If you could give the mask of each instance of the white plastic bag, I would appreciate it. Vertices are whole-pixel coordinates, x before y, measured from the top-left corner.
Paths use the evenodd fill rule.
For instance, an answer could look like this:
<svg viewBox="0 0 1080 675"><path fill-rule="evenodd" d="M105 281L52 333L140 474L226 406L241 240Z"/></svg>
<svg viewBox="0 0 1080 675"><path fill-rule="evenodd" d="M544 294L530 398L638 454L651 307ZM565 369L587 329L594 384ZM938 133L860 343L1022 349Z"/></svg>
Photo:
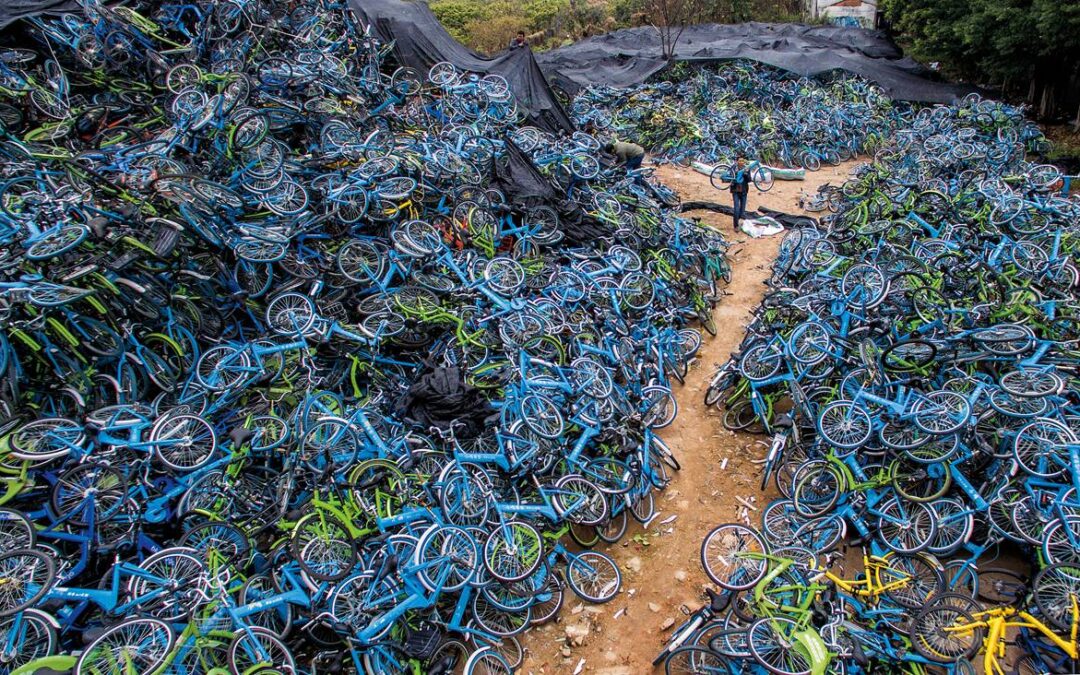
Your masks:
<svg viewBox="0 0 1080 675"><path fill-rule="evenodd" d="M773 218L767 216L763 216L755 219L742 219L740 222L740 229L746 234L754 238L758 238L768 236L772 236L784 231L784 227L780 222Z"/></svg>

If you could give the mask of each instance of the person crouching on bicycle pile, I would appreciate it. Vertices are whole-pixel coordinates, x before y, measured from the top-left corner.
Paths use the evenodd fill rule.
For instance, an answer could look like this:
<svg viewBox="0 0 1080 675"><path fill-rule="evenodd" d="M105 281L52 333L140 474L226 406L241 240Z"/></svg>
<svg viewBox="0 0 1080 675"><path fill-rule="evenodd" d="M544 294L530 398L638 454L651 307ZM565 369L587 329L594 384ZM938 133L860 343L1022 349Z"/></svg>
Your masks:
<svg viewBox="0 0 1080 675"><path fill-rule="evenodd" d="M730 190L732 194L733 202L733 226L735 231L739 232L739 223L745 212L750 180L750 172L746 167L746 159L743 157L739 157L736 162L735 169L735 174L730 183Z"/></svg>
<svg viewBox="0 0 1080 675"><path fill-rule="evenodd" d="M641 168L645 155L645 149L640 145L633 143L617 141L607 143L604 147L604 151L615 156L628 172Z"/></svg>

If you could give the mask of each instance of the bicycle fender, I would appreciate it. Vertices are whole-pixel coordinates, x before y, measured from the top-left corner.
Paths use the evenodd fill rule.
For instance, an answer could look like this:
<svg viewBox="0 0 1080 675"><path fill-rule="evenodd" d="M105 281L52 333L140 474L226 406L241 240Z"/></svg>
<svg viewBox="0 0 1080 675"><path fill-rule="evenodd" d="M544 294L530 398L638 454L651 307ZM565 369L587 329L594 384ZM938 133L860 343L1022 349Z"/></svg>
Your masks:
<svg viewBox="0 0 1080 675"><path fill-rule="evenodd" d="M794 636L797 644L803 647L811 663L811 675L824 675L833 655L828 649L823 640L817 632L812 630L804 630L795 632Z"/></svg>

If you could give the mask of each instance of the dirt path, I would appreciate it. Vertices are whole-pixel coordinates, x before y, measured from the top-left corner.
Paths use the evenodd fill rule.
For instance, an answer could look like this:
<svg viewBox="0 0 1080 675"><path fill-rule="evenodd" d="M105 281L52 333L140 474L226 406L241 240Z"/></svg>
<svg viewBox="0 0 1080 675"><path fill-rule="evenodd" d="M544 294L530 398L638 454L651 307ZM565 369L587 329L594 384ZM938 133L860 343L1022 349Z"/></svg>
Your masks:
<svg viewBox="0 0 1080 675"><path fill-rule="evenodd" d="M683 465L666 490L657 496L657 515L646 530L633 521L622 543L601 548L615 558L623 573L623 592L607 605L583 605L569 592L558 621L530 630L522 639L528 653L520 672L534 675L578 672L600 675L637 675L653 672L651 662L660 649L672 623L681 624L680 605L697 608L707 581L699 563L699 549L705 534L715 525L736 519L740 498L760 506L770 497L759 492L760 468L754 461L764 455L760 436L732 433L723 428L718 410L705 408L702 398L709 379L741 341L745 326L766 290L764 284L781 237L754 239L733 232L730 218L706 211L690 213L724 232L732 243L733 282L716 308L717 337L706 337L684 386L676 391L680 415L662 435ZM751 189L748 210L761 205L789 213L801 213L796 204L801 189L814 190L825 182L840 184L854 163L809 174L804 182L776 182L771 192L761 194ZM705 176L684 168L660 167L658 177L679 191L682 199L730 203L730 195L715 190ZM750 520L756 523L760 515L750 512Z"/></svg>

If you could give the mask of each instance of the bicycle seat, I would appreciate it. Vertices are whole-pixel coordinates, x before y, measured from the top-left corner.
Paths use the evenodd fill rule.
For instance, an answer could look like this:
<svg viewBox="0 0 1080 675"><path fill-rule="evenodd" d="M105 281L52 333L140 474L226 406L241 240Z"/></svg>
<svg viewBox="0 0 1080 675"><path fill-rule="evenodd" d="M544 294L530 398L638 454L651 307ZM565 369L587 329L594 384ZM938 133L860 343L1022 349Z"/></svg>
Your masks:
<svg viewBox="0 0 1080 675"><path fill-rule="evenodd" d="M239 448L244 446L251 438L255 436L256 432L252 430L241 427L236 427L229 432L229 438L234 448Z"/></svg>
<svg viewBox="0 0 1080 675"><path fill-rule="evenodd" d="M98 216L90 219L85 223L96 238L104 238L108 232L109 219L102 216Z"/></svg>
<svg viewBox="0 0 1080 675"><path fill-rule="evenodd" d="M83 632L81 637L84 645L88 645L103 635L109 629L105 627L92 627L94 628L89 628Z"/></svg>
<svg viewBox="0 0 1080 675"><path fill-rule="evenodd" d="M710 608L712 612L717 613L723 612L729 604L732 596L726 592L722 593L718 593L707 587L705 591L709 599Z"/></svg>
<svg viewBox="0 0 1080 675"><path fill-rule="evenodd" d="M781 415L773 422L772 426L778 429L791 429L794 425L791 415L786 413Z"/></svg>
<svg viewBox="0 0 1080 675"><path fill-rule="evenodd" d="M450 653L443 656L433 663L429 665L427 671L429 675L446 675L452 672L457 664L457 655Z"/></svg>

